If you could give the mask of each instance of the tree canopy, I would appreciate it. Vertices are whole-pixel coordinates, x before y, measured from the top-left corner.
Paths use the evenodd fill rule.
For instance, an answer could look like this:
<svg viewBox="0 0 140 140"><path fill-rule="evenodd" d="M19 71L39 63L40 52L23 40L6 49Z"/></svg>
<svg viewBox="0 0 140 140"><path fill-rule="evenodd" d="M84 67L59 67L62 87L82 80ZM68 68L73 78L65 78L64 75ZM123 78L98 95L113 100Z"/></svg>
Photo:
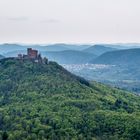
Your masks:
<svg viewBox="0 0 140 140"><path fill-rule="evenodd" d="M27 60L19 60L10 58L0 60L0 139L5 140L53 140L63 140L67 139L72 140L119 140L139 140L140 136L140 97L136 95L103 85L95 82L91 83L66 71L63 67L54 62L50 62L49 64L40 64Z"/></svg>

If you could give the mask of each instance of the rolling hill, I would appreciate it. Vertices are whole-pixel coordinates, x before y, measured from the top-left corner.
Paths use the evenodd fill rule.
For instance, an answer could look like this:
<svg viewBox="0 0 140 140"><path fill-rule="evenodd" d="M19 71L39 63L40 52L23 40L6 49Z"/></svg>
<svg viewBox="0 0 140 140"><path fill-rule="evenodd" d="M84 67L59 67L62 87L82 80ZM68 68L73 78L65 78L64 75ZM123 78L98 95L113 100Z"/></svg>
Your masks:
<svg viewBox="0 0 140 140"><path fill-rule="evenodd" d="M56 139L76 139L74 140L83 139L95 139L99 140L108 139L108 140L121 139L139 140L140 134L140 97L126 92L99 84L95 82L94 83L90 83L84 79L71 74L55 62L49 62L49 64L44 64L34 63L29 60L18 60L14 58L9 58L0 60L0 138L3 140L15 140L19 139L22 140L31 139L35 140Z"/></svg>
<svg viewBox="0 0 140 140"><path fill-rule="evenodd" d="M3 54L7 55L8 52L8 55L11 53L15 51L20 51L28 49L26 48L31 48L36 49L40 51L53 51L57 52L59 51L74 50L79 50L79 51L86 48L90 47L90 45L82 45L66 44L60 44L44 45L39 45L35 44L37 45L33 45L29 44L31 45L23 44L10 44L6 43L4 44L0 44L1 55L2 54Z"/></svg>
<svg viewBox="0 0 140 140"><path fill-rule="evenodd" d="M55 61L61 64L80 64L87 63L91 60L97 57L96 56L96 55L80 51L68 50L67 51L53 52L42 52L42 55L48 57L50 60Z"/></svg>
<svg viewBox="0 0 140 140"><path fill-rule="evenodd" d="M19 53L20 54L26 54L27 52L27 50L14 50L16 51L12 51L5 53L4 54L5 57L17 57Z"/></svg>
<svg viewBox="0 0 140 140"><path fill-rule="evenodd" d="M92 45L87 45L81 44L77 45L79 44L59 44L57 45L62 45L70 50L74 50L81 51L85 49L90 47Z"/></svg>
<svg viewBox="0 0 140 140"><path fill-rule="evenodd" d="M5 57L2 55L0 55L0 59L3 59Z"/></svg>
<svg viewBox="0 0 140 140"><path fill-rule="evenodd" d="M80 44L82 45L72 44L66 44L58 43L60 44L56 44L48 45L47 47L47 51L60 51L71 50L80 51L87 48L91 46L92 45L84 45Z"/></svg>
<svg viewBox="0 0 140 140"><path fill-rule="evenodd" d="M66 47L68 46L64 44L55 44L51 45L47 45L46 47L46 50L42 50L45 51L63 51L68 50L70 49ZM39 49L39 48L38 47L38 49Z"/></svg>
<svg viewBox="0 0 140 140"><path fill-rule="evenodd" d="M0 48L1 54L2 54L13 51L20 50L26 50L27 48L27 46L24 46L16 44L11 44L5 43L7 44L0 44Z"/></svg>
<svg viewBox="0 0 140 140"><path fill-rule="evenodd" d="M87 63L91 60L97 57L96 56L96 55L90 53L79 51L71 50L67 50L65 51L40 51L40 53L44 56L49 58L50 60L55 61L61 64L82 64ZM18 50L14 51L8 52L3 55L6 57L15 57L19 54L26 54L26 50Z"/></svg>
<svg viewBox="0 0 140 140"><path fill-rule="evenodd" d="M120 65L136 65L140 64L140 49L138 48L136 49L131 49L121 50L109 52L103 54L95 59L92 60L91 63L102 64Z"/></svg>
<svg viewBox="0 0 140 140"><path fill-rule="evenodd" d="M117 50L114 48L108 47L101 45L95 45L93 46L92 46L88 48L83 50L85 52L92 53L98 56L106 52Z"/></svg>

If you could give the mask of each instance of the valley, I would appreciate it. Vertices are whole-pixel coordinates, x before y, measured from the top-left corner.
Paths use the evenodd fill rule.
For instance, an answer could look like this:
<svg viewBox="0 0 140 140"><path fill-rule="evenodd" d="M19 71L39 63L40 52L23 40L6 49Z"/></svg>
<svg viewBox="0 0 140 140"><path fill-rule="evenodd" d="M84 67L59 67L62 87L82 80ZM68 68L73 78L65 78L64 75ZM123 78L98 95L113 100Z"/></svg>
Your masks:
<svg viewBox="0 0 140 140"><path fill-rule="evenodd" d="M79 76L83 77L88 80L93 81L97 81L114 87L129 91L133 92L137 94L140 94L140 85L139 87L140 81L140 76L139 78L140 73L137 71L140 71L135 69L137 68L134 67L130 69L130 67L124 67L115 65L97 64L78 64L80 65L75 64L69 65L71 64L63 64L61 65L69 71Z"/></svg>
<svg viewBox="0 0 140 140"><path fill-rule="evenodd" d="M96 81L109 85L136 93L140 94L139 82L140 84L140 73L139 69L140 65L140 50L138 44L133 46L133 44L127 45L129 44L117 44L119 45L113 44L105 44L85 45L63 44L40 45L27 45L7 44L1 44L0 46L2 57L0 57L0 58L7 57L14 57L18 55L19 54L25 53L27 48L30 47L35 48L33 49L38 49L40 54L44 57L47 57L49 60L57 62L69 71L76 75L81 76L88 80L92 81ZM133 48L131 47L136 47L137 48Z"/></svg>

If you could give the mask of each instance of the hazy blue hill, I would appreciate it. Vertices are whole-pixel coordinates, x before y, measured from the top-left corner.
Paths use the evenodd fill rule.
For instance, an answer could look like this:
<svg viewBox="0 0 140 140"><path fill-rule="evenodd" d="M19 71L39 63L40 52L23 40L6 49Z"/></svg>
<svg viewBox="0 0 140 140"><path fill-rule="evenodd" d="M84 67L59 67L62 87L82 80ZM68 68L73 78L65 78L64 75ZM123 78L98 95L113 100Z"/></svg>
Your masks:
<svg viewBox="0 0 140 140"><path fill-rule="evenodd" d="M81 49L87 45L73 45L63 44L59 44L44 46L36 45L24 46L13 44L6 44L4 45L3 46L3 51L6 53L2 54L6 57L15 57L19 54L27 54L26 49L30 47L30 48L37 49L42 55L47 57L51 60L56 61L59 63L74 64L81 64L86 63L95 58L96 56L94 54L86 53L88 52L77 51L76 49ZM75 50L71 50L74 49L75 49Z"/></svg>
<svg viewBox="0 0 140 140"><path fill-rule="evenodd" d="M38 50L41 54L41 52L50 51L57 51L55 52L59 51L57 52L65 50L70 50L64 47L55 46L51 45L53 46L42 46L36 45L32 45L30 46L19 46L14 48L10 50L8 45L8 47L6 46L5 50L8 50L3 52L6 52L2 54L7 57L14 57L18 55L19 54L26 54L27 52L27 48L32 48Z"/></svg>
<svg viewBox="0 0 140 140"><path fill-rule="evenodd" d="M27 49L27 46L24 46L16 44L1 44L0 47L0 51L2 54L5 53L18 50L23 50Z"/></svg>
<svg viewBox="0 0 140 140"><path fill-rule="evenodd" d="M58 44L54 45L50 45L46 46L40 45L25 45L9 44L2 44L4 45L0 45L1 54L2 52L4 56L9 57L14 57L18 55L19 54L26 54L27 47L28 48L32 48L38 50L39 52L48 51L60 51L69 50L69 49L59 44L57 45Z"/></svg>
<svg viewBox="0 0 140 140"><path fill-rule="evenodd" d="M27 49L28 48L38 49L40 51L46 51L46 46L34 45L26 45L14 44L10 44L6 43L8 44L0 44L0 49L1 53L7 56L9 55L13 55L15 53L16 55L16 52L25 52Z"/></svg>
<svg viewBox="0 0 140 140"><path fill-rule="evenodd" d="M27 140L31 139L35 140L70 139L78 140L83 139L92 140L90 139L101 140L117 140L122 139L139 140L140 134L140 97L126 92L96 83L91 83L81 78L71 74L55 62L51 62L48 64L42 64L34 63L28 60L24 61L13 59L8 59L0 60L0 139L19 140Z"/></svg>
<svg viewBox="0 0 140 140"><path fill-rule="evenodd" d="M70 44L60 44L44 45L39 45L35 44L37 45L33 45L29 44L31 45L23 44L11 44L5 43L7 44L0 44L0 48L1 54L4 54L8 56L9 55L13 55L11 54L15 51L20 51L28 49L26 48L31 48L36 49L40 51L56 51L54 52L58 51L73 50L80 50L90 47L90 45L76 45L72 44L74 45Z"/></svg>
<svg viewBox="0 0 140 140"><path fill-rule="evenodd" d="M117 49L109 47L108 47L101 45L95 45L93 46L92 46L82 51L90 53L92 53L99 56L100 55L106 52L112 51Z"/></svg>
<svg viewBox="0 0 140 140"><path fill-rule="evenodd" d="M130 48L128 49L133 48L140 48L140 43L119 43L116 45L120 46L124 46L126 48Z"/></svg>
<svg viewBox="0 0 140 140"><path fill-rule="evenodd" d="M116 43L114 44L100 44L98 45L103 45L103 46L117 49L121 50L122 49L127 49L140 48L140 43Z"/></svg>
<svg viewBox="0 0 140 140"><path fill-rule="evenodd" d="M120 49L128 49L128 47L124 44L101 44L106 47L122 50Z"/></svg>
<svg viewBox="0 0 140 140"><path fill-rule="evenodd" d="M36 49L40 51L58 51L67 50L69 49L63 46L58 44L59 45L55 44L57 45L26 45L12 44L1 44L0 47L1 53L9 53L14 51L18 51L25 50L28 48L31 48Z"/></svg>
<svg viewBox="0 0 140 140"><path fill-rule="evenodd" d="M80 44L82 45L78 44L80 45L76 44L65 44L63 45L71 50L79 50L80 51L90 47L92 45L88 45Z"/></svg>
<svg viewBox="0 0 140 140"><path fill-rule="evenodd" d="M2 55L0 55L0 59L3 59L5 57Z"/></svg>
<svg viewBox="0 0 140 140"><path fill-rule="evenodd" d="M83 45L69 44L64 44L58 43L60 44L54 44L45 46L47 47L46 50L47 51L60 51L73 50L78 50L79 51L87 48L91 46L92 45Z"/></svg>
<svg viewBox="0 0 140 140"><path fill-rule="evenodd" d="M54 52L43 52L42 54L47 57L51 60L55 61L62 64L79 64L88 63L88 62L96 57L96 55L89 53L78 51L70 50L66 50L68 51Z"/></svg>
<svg viewBox="0 0 140 140"><path fill-rule="evenodd" d="M140 49L129 49L125 50L121 50L109 52L103 54L92 61L91 61L92 63L105 64L120 65L135 65L140 64Z"/></svg>
<svg viewBox="0 0 140 140"><path fill-rule="evenodd" d="M60 51L69 50L69 48L66 48L68 47L64 44L55 44L51 45L47 45L46 47L46 51Z"/></svg>
<svg viewBox="0 0 140 140"><path fill-rule="evenodd" d="M5 57L17 57L19 53L20 54L26 54L27 52L27 50L16 50L14 51L13 51L5 53L4 54Z"/></svg>

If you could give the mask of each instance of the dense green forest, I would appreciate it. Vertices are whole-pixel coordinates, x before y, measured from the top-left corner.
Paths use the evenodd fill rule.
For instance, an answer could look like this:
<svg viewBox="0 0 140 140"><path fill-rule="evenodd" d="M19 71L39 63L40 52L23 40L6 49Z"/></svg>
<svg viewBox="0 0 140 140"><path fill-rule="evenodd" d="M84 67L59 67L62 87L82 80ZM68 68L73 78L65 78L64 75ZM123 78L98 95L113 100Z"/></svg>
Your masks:
<svg viewBox="0 0 140 140"><path fill-rule="evenodd" d="M10 58L0 60L0 140L63 140L133 140L140 140L140 97L136 95L106 86L95 82L91 83L81 78L71 74L55 62L51 62L48 64L44 64L34 63L28 60L23 61Z"/></svg>

